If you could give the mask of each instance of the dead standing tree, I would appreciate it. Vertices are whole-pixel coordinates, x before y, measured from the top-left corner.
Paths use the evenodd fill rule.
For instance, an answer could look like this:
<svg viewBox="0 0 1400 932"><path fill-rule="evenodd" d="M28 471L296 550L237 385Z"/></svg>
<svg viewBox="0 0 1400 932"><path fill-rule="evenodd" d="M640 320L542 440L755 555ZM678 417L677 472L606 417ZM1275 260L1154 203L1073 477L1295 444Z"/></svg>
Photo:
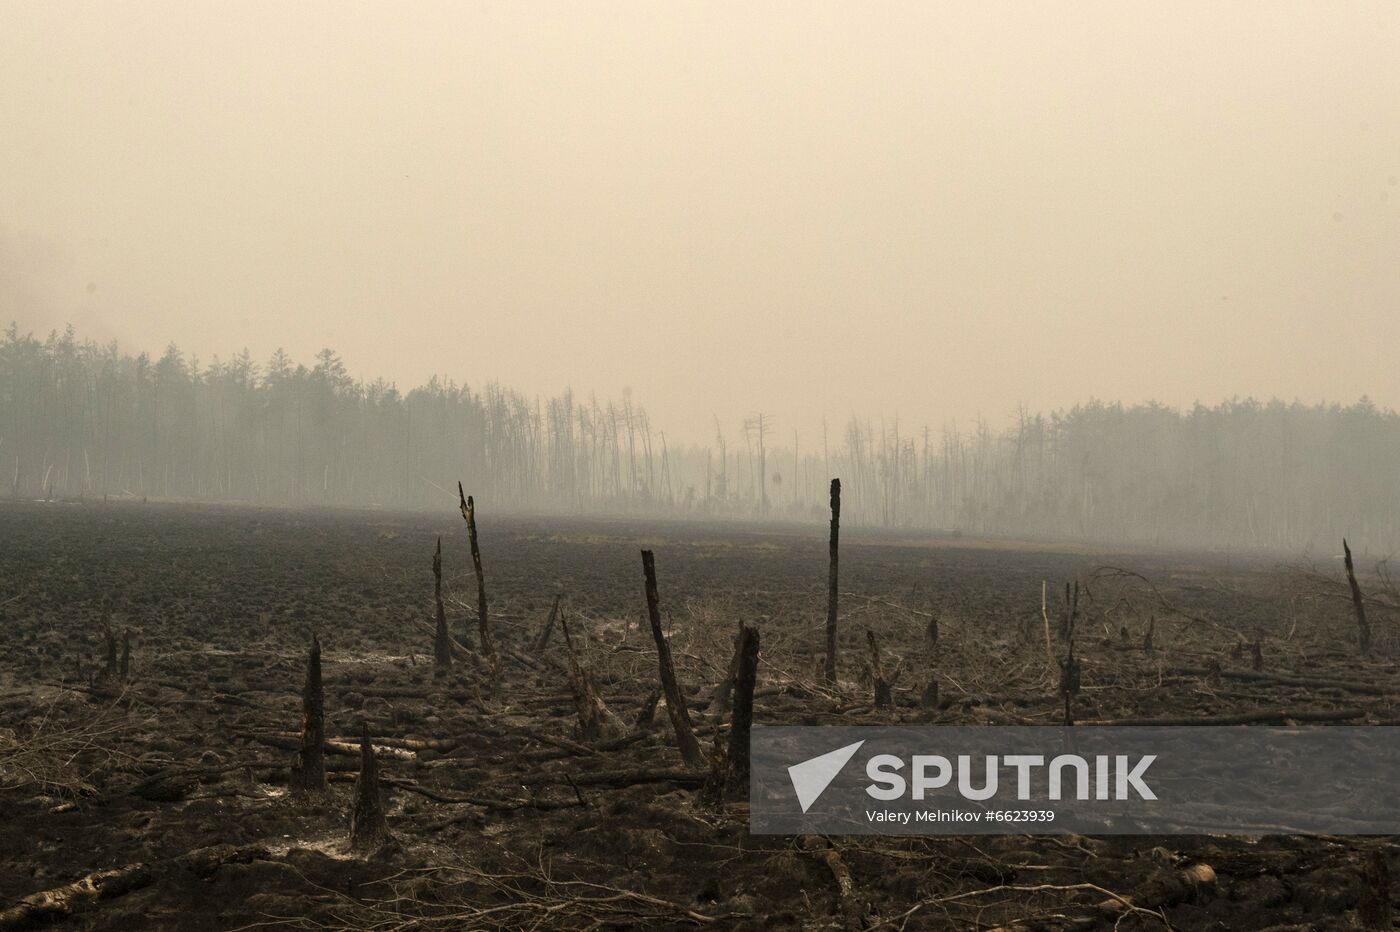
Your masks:
<svg viewBox="0 0 1400 932"><path fill-rule="evenodd" d="M829 550L828 597L826 631L826 650L825 673L826 681L833 686L837 683L837 662L838 578L840 503L841 483L839 478L832 478L830 486L830 527Z"/></svg>
<svg viewBox="0 0 1400 932"><path fill-rule="evenodd" d="M468 528L470 548L477 585L477 592L480 651L494 667L495 663L495 654L490 635L487 598L477 532L474 516L474 502L471 496L464 496L461 482L459 480L459 506Z"/></svg>
<svg viewBox="0 0 1400 932"><path fill-rule="evenodd" d="M321 650L318 638L313 634L308 660L306 678L302 695L303 701L303 715L298 756L292 772L292 784L294 789L302 791L324 791L327 785L324 758L325 729L324 720L324 698L321 671Z"/></svg>
<svg viewBox="0 0 1400 932"><path fill-rule="evenodd" d="M1362 653L1369 654L1371 650L1371 630L1365 611L1363 596L1355 575L1352 555L1347 542L1344 538L1344 564L1359 632L1359 646Z"/></svg>
<svg viewBox="0 0 1400 932"><path fill-rule="evenodd" d="M442 595L442 578L441 539L439 536L432 562L432 568L434 576L434 587L436 618L434 645L434 657L436 670L446 672L452 665L451 641L448 631Z"/></svg>
<svg viewBox="0 0 1400 932"><path fill-rule="evenodd" d="M653 551L641 550L645 580L645 590L649 619L658 654L660 682L667 704L667 710L676 734L678 748L687 766L698 767L703 764L703 756L693 730L685 700L677 684L670 651L662 628Z"/></svg>

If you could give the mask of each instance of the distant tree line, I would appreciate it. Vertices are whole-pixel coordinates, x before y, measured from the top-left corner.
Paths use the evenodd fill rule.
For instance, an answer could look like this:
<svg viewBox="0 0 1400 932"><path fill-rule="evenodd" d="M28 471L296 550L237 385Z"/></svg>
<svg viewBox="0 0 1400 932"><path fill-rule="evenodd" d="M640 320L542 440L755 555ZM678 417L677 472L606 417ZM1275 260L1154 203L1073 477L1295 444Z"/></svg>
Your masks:
<svg viewBox="0 0 1400 932"><path fill-rule="evenodd" d="M849 421L838 435L781 444L771 415L747 416L730 437L717 419L713 445L674 447L629 395L619 403L562 396L534 399L492 384L478 391L436 378L403 394L392 384L352 379L337 354L324 349L308 368L279 351L261 366L244 353L202 364L171 346L158 358L78 339L72 329L38 340L11 325L0 338L0 488L19 498L63 498L109 495L287 504L370 505L398 508L451 507L458 478L493 508L822 520L829 476L844 480L843 518L848 524L957 532L1228 547L1335 548L1343 534L1375 553L1400 547L1400 415L1362 400L1348 407L1233 401L1181 411L1158 405L1088 404L1047 415L1022 412L1012 428L907 432L896 422Z"/></svg>

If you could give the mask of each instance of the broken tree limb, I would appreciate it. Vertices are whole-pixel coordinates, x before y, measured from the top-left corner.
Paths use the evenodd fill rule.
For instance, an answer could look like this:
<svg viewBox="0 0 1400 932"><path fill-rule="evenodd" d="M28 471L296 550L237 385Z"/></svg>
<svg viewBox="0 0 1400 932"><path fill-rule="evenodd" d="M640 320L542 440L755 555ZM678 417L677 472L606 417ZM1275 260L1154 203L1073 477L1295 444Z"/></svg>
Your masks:
<svg viewBox="0 0 1400 932"><path fill-rule="evenodd" d="M326 788L324 757L325 729L324 720L324 697L321 670L321 651L319 639L313 634L303 693L303 712L298 755L292 771L292 784L295 789L303 791L320 791Z"/></svg>
<svg viewBox="0 0 1400 932"><path fill-rule="evenodd" d="M464 496L461 482L458 481L460 509L468 528L469 542L477 586L478 620L480 648L483 655L494 662L495 654L490 634L487 597L477 531L474 515L474 502L471 496Z"/></svg>
<svg viewBox="0 0 1400 932"><path fill-rule="evenodd" d="M839 478L832 478L830 485L830 513L828 592L828 599L826 629L826 648L825 677L828 684L834 686L837 681L837 666L838 640L837 635L839 590L838 583L840 505L841 484Z"/></svg>
<svg viewBox="0 0 1400 932"><path fill-rule="evenodd" d="M678 748L685 763L692 768L702 766L704 759L694 732L687 706L676 681L669 647L662 629L653 551L641 550L649 620L657 650L660 681L667 705L667 711L676 735Z"/></svg>
<svg viewBox="0 0 1400 932"><path fill-rule="evenodd" d="M543 652L548 643L558 615L560 607L561 595L556 594L545 625L535 643L534 648L535 653Z"/></svg>

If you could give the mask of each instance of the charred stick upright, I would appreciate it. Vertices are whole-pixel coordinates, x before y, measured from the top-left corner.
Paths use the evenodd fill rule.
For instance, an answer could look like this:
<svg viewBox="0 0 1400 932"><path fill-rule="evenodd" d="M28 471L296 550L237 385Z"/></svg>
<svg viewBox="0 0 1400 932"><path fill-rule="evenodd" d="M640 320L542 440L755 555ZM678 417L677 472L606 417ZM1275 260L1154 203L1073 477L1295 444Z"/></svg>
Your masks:
<svg viewBox="0 0 1400 932"><path fill-rule="evenodd" d="M480 647L482 654L489 659L494 659L495 654L490 635L487 597L484 582L484 576L474 515L474 502L471 496L464 496L461 482L459 480L459 503L462 514L468 526L470 548L477 585L479 633Z"/></svg>
<svg viewBox="0 0 1400 932"><path fill-rule="evenodd" d="M684 761L691 767L700 767L703 762L703 756L693 730L685 700L677 684L670 651L662 628L653 551L641 550L645 580L645 589L650 625L657 648L661 683L667 704L667 711L675 731L679 750Z"/></svg>
<svg viewBox="0 0 1400 932"><path fill-rule="evenodd" d="M827 682L834 685L837 680L837 649L839 532L841 483L839 478L832 478L830 485L830 520L828 598L826 633L826 655L825 674Z"/></svg>
<svg viewBox="0 0 1400 932"><path fill-rule="evenodd" d="M1364 653L1369 653L1371 648L1371 632L1368 620L1366 616L1362 593L1355 575L1351 551L1346 540L1343 540L1345 569L1349 585L1359 633L1359 648Z"/></svg>
<svg viewBox="0 0 1400 932"><path fill-rule="evenodd" d="M440 671L450 668L452 661L451 642L447 626L442 595L441 537L438 537L432 564L434 578L436 621L434 644L434 653L435 665Z"/></svg>

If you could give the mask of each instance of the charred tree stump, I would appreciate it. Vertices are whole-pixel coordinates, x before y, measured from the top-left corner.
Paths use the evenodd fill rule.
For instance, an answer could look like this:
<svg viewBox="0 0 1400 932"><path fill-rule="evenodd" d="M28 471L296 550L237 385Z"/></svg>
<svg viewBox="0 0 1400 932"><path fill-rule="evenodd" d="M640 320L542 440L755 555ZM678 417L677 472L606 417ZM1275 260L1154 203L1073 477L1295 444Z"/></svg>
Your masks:
<svg viewBox="0 0 1400 932"><path fill-rule="evenodd" d="M701 794L702 801L717 805L726 799L747 796L750 768L749 745L753 716L753 703L760 638L757 628L742 625L731 666L735 671L733 709L727 743L721 733L717 733L711 759L711 771Z"/></svg>
<svg viewBox="0 0 1400 932"><path fill-rule="evenodd" d="M1073 699L1080 691L1081 685L1081 666L1074 654L1074 646L1072 637L1069 641L1066 658L1061 664L1061 675L1059 689L1064 705L1064 725L1069 726L1074 724L1073 711L1072 707Z"/></svg>
<svg viewBox="0 0 1400 932"><path fill-rule="evenodd" d="M660 684L667 703L667 711L675 732L678 748L685 763L691 767L700 767L704 759L693 730L685 700L676 681L671 655L661 624L661 619L653 551L641 550L645 581L645 590L650 624L658 654Z"/></svg>
<svg viewBox="0 0 1400 932"><path fill-rule="evenodd" d="M441 537L438 538L432 561L432 569L434 576L434 587L436 622L434 642L434 658L436 671L444 672L451 668L452 662L451 640L448 630L442 596L442 578Z"/></svg>
<svg viewBox="0 0 1400 932"><path fill-rule="evenodd" d="M364 854L372 854L391 840L386 821L380 787L377 759L370 739L368 724L363 723L360 747L361 765L355 784L353 805L350 815L350 847L353 852Z"/></svg>
<svg viewBox="0 0 1400 932"><path fill-rule="evenodd" d="M487 598L478 537L474 514L474 502L471 496L464 496L462 486L459 481L459 506L468 528L470 548L477 585L478 619L480 650L494 668L496 661L496 657L490 633Z"/></svg>
<svg viewBox="0 0 1400 932"><path fill-rule="evenodd" d="M1359 634L1359 646L1362 653L1370 653L1372 644L1371 631L1366 614L1362 593L1355 575L1351 552L1347 540L1343 539L1345 569L1350 591Z"/></svg>
<svg viewBox="0 0 1400 932"><path fill-rule="evenodd" d="M546 648L559 613L561 595L555 595L548 618L534 645L535 654L541 653Z"/></svg>
<svg viewBox="0 0 1400 932"><path fill-rule="evenodd" d="M638 729L644 730L650 728L654 722L656 709L661 697L660 689L653 689L644 700L639 710L635 723Z"/></svg>
<svg viewBox="0 0 1400 932"><path fill-rule="evenodd" d="M1143 640L1143 650L1147 653L1152 653L1154 649L1153 637L1155 625L1155 616L1150 616L1148 625Z"/></svg>
<svg viewBox="0 0 1400 932"><path fill-rule="evenodd" d="M718 714L722 715L730 711L732 696L737 675L742 637L746 626L740 621L733 642L733 652L724 677L715 689L710 708Z"/></svg>
<svg viewBox="0 0 1400 932"><path fill-rule="evenodd" d="M293 769L291 782L294 789L307 792L324 791L327 785L324 757L325 730L324 715L324 698L321 669L321 650L319 639L313 634L304 688L302 693L303 711L299 752Z"/></svg>
<svg viewBox="0 0 1400 932"><path fill-rule="evenodd" d="M1369 854L1364 871L1364 880L1361 899L1358 908L1358 918L1364 930L1385 930L1392 929L1392 912L1390 898L1390 873L1384 849L1376 849Z"/></svg>
<svg viewBox="0 0 1400 932"><path fill-rule="evenodd" d="M734 793L741 789L746 793L749 780L750 762L749 754L751 729L753 718L753 702L756 683L760 638L758 629L745 625L741 632L737 652L737 667L734 692L735 697L729 737L729 790Z"/></svg>
<svg viewBox="0 0 1400 932"><path fill-rule="evenodd" d="M872 630L866 629L866 635L869 648L873 691L873 702L876 709L886 710L893 708L893 688L897 675L892 679L887 679L883 666L877 637Z"/></svg>
<svg viewBox="0 0 1400 932"><path fill-rule="evenodd" d="M826 631L826 654L825 675L827 683L834 686L837 682L838 626L838 572L839 550L840 500L841 485L839 478L832 478L830 485L830 513L828 596Z"/></svg>
<svg viewBox="0 0 1400 932"><path fill-rule="evenodd" d="M130 677L131 646L129 630L123 630L121 656L119 667L119 674L122 681L129 681Z"/></svg>

